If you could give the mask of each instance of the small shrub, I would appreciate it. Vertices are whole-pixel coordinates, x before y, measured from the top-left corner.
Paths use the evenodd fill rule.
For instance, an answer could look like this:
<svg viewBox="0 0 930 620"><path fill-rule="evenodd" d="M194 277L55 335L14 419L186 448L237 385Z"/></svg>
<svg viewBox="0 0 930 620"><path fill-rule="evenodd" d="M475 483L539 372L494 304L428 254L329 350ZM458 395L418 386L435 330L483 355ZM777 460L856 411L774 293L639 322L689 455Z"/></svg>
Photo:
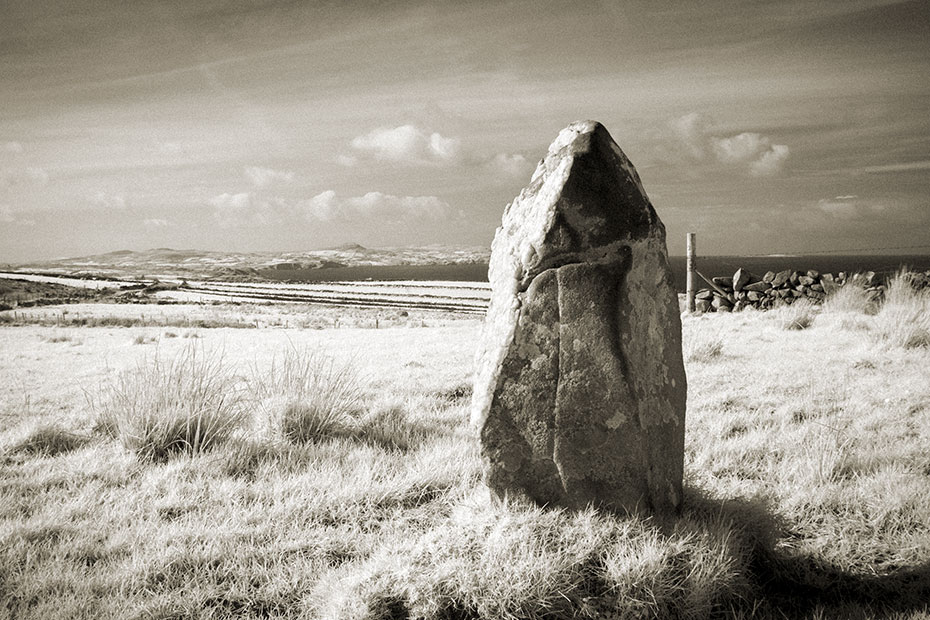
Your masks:
<svg viewBox="0 0 930 620"><path fill-rule="evenodd" d="M178 334L174 332L168 331L169 332L165 332L164 337L167 338L177 338Z"/></svg>
<svg viewBox="0 0 930 620"><path fill-rule="evenodd" d="M105 389L99 407L95 405L98 430L119 438L123 445L143 458L158 461L177 453L199 454L224 441L245 419L245 408L234 377L223 364L221 356L207 355L191 345L171 359L163 360L157 354L122 373Z"/></svg>
<svg viewBox="0 0 930 620"><path fill-rule="evenodd" d="M333 358L321 352L307 349L299 351L290 347L282 358L274 359L268 371L260 372L256 369L253 373L253 391L259 402L259 411L274 436L293 442L301 443L328 436L349 432L353 426L362 396L359 379L352 364L338 362Z"/></svg>

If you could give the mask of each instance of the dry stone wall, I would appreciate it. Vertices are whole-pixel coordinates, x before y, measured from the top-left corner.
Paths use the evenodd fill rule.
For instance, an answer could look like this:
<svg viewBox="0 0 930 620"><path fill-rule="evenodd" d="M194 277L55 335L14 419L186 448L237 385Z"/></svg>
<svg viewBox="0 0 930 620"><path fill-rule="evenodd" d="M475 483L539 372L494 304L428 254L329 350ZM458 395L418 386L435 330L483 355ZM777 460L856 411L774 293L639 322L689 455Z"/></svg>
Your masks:
<svg viewBox="0 0 930 620"><path fill-rule="evenodd" d="M740 267L732 276L711 278L707 288L697 290L695 304L697 312L723 312L738 311L746 308L767 309L789 304L802 299L818 304L839 288L849 285L864 288L872 301L882 302L886 284L872 272L849 274L845 272L834 273L821 273L815 270L802 271L786 270L777 272L769 271L760 277ZM930 288L930 272L908 272L906 276L913 287L919 289Z"/></svg>

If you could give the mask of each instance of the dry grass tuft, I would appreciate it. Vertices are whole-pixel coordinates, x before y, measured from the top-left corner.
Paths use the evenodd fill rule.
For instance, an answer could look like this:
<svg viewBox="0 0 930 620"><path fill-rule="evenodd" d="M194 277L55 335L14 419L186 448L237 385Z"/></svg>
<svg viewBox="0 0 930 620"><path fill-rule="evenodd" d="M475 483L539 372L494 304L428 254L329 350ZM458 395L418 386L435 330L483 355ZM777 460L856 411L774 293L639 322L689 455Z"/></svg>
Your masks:
<svg viewBox="0 0 930 620"><path fill-rule="evenodd" d="M851 313L873 315L879 311L879 305L875 298L864 288L856 282L855 275L846 284L836 289L826 297L822 305L822 312L830 314Z"/></svg>
<svg viewBox="0 0 930 620"><path fill-rule="evenodd" d="M809 328L813 323L816 317L817 311L815 307L806 299L797 299L793 304L781 307L775 311L777 320L783 329L790 330L803 330Z"/></svg>
<svg viewBox="0 0 930 620"><path fill-rule="evenodd" d="M307 349L299 350L291 347L281 356L272 361L270 369L263 371L254 370L251 383L253 395L257 402L261 423L269 427L272 436L295 443L303 443L321 438L350 432L359 413L363 393L360 379L352 363L342 363L318 350Z"/></svg>
<svg viewBox="0 0 930 620"><path fill-rule="evenodd" d="M930 347L930 290L925 289L921 290L914 288L906 271L901 271L887 284L884 303L875 318L876 329L873 334L877 341L888 346L908 349L926 347Z"/></svg>
<svg viewBox="0 0 930 620"><path fill-rule="evenodd" d="M243 400L235 378L224 365L221 356L206 354L195 346L188 346L172 359L162 359L157 353L139 363L136 367L119 374L116 379L104 388L104 394L98 403L91 403L95 410L98 430L119 438L123 445L145 459L161 461L176 453L199 454L226 440L244 421L246 413Z"/></svg>

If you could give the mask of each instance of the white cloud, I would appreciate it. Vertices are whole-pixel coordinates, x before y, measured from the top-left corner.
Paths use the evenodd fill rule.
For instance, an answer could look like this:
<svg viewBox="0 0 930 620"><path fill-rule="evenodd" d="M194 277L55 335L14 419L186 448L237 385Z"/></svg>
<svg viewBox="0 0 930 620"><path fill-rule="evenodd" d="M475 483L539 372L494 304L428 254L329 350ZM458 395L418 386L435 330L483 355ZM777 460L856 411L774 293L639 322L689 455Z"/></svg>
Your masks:
<svg viewBox="0 0 930 620"><path fill-rule="evenodd" d="M772 144L769 138L761 134L750 132L745 132L730 137L722 138L711 138L711 142L715 155L720 162L728 164L748 164L749 173L753 176L771 176L780 172L790 152L789 146L778 144Z"/></svg>
<svg viewBox="0 0 930 620"><path fill-rule="evenodd" d="M153 229L161 229L171 227L173 226L173 223L165 219L157 218L151 218L149 219L144 219L143 224L146 228Z"/></svg>
<svg viewBox="0 0 930 620"><path fill-rule="evenodd" d="M224 193L216 196L208 200L208 204L215 207L218 211L240 211L247 210L251 205L251 194L247 192L234 194Z"/></svg>
<svg viewBox="0 0 930 620"><path fill-rule="evenodd" d="M247 192L233 194L225 193L215 196L206 202L215 208L214 216L221 228L229 228L247 225L253 222L263 223L263 217L252 209L252 194Z"/></svg>
<svg viewBox="0 0 930 620"><path fill-rule="evenodd" d="M790 153L790 149L787 145L773 144L769 148L760 155L758 159L750 163L749 169L752 176L773 176L779 173Z"/></svg>
<svg viewBox="0 0 930 620"><path fill-rule="evenodd" d="M348 167L354 167L358 162L358 158L354 156L350 155L339 155L336 160L338 164Z"/></svg>
<svg viewBox="0 0 930 620"><path fill-rule="evenodd" d="M91 197L91 201L97 206L107 209L122 210L131 206L131 197L121 193L110 193L103 191L99 191Z"/></svg>
<svg viewBox="0 0 930 620"><path fill-rule="evenodd" d="M255 166L248 166L244 171L246 176L252 185L257 188L262 188L276 182L288 183L292 181L294 177L294 172L287 170L278 170L270 168Z"/></svg>
<svg viewBox="0 0 930 620"><path fill-rule="evenodd" d="M703 118L699 114L692 112L670 121L669 126L673 134L681 143L688 155L697 160L703 159L705 155L706 137L706 124Z"/></svg>
<svg viewBox="0 0 930 620"><path fill-rule="evenodd" d="M744 132L729 136L713 136L702 116L696 113L690 113L668 122L678 152L686 157L696 161L703 161L710 152L716 161L724 165L743 168L752 176L756 177L776 175L780 172L791 152L787 145L773 144L770 137L754 132Z"/></svg>
<svg viewBox="0 0 930 620"><path fill-rule="evenodd" d="M459 141L454 138L447 138L442 136L438 133L434 132L429 136L429 154L437 157L442 160L452 160L457 154L459 145Z"/></svg>
<svg viewBox="0 0 930 620"><path fill-rule="evenodd" d="M326 222L368 220L396 221L405 220L428 220L437 221L450 218L454 211L447 203L435 196L406 196L400 197L372 191L360 197L339 198L333 190L328 190L300 203L300 207L308 220Z"/></svg>
<svg viewBox="0 0 930 620"><path fill-rule="evenodd" d="M15 141L8 141L3 144L3 150L10 153L23 153L25 149L23 145L19 142Z"/></svg>
<svg viewBox="0 0 930 620"><path fill-rule="evenodd" d="M887 206L884 202L878 202L865 199L861 199L855 195L843 195L832 198L825 198L818 200L815 206L822 211L833 217L843 219L850 219L866 215L872 215L885 211Z"/></svg>
<svg viewBox="0 0 930 620"><path fill-rule="evenodd" d="M724 163L737 163L747 161L754 158L762 151L769 147L769 139L757 133L746 132L726 138L710 138L711 144L718 160Z"/></svg>
<svg viewBox="0 0 930 620"><path fill-rule="evenodd" d="M490 160L490 165L499 171L507 175L515 177L524 176L530 172L530 162L521 154L498 153Z"/></svg>
<svg viewBox="0 0 930 620"><path fill-rule="evenodd" d="M260 199L250 192L233 193L224 193L213 197L206 201L209 205L214 207L214 216L221 227L228 228L240 226L259 225L265 225L271 223L279 223L285 220L287 216L293 212L293 208L289 208L282 198Z"/></svg>
<svg viewBox="0 0 930 620"><path fill-rule="evenodd" d="M351 147L362 157L372 158L376 160L415 164L444 164L453 162L458 154L460 143L458 139L446 137L434 132L429 134L415 126L409 124L393 128L378 128L366 134L354 138L351 142ZM347 163L354 160L346 158Z"/></svg>

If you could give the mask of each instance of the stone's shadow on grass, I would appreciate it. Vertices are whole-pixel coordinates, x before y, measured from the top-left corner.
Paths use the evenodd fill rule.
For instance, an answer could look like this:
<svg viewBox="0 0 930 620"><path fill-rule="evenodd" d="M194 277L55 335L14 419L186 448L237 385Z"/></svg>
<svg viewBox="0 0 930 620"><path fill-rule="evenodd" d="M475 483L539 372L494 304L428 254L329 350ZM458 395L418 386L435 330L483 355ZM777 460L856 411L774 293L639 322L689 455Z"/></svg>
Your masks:
<svg viewBox="0 0 930 620"><path fill-rule="evenodd" d="M449 520L423 533L419 538L385 546L369 557L333 574L333 580L315 593L328 617L391 620L419 617L464 620L499 618L810 618L872 618L911 614L925 610L930 596L930 564L908 567L882 577L857 574L806 556L778 549L790 529L766 498L722 499L693 486L686 487L682 514L663 520L612 514L590 508L573 511L535 506L525 501L496 500L480 492L453 507Z"/></svg>
<svg viewBox="0 0 930 620"><path fill-rule="evenodd" d="M764 584L765 594L775 607L790 617L810 614L817 608L827 609L851 605L863 611L884 615L930 611L930 561L916 566L903 567L889 574L879 575L856 574L812 556L775 557L771 581Z"/></svg>
<svg viewBox="0 0 930 620"><path fill-rule="evenodd" d="M781 618L808 617L822 612L822 617L833 617L828 610L840 609L846 618L850 608L862 613L862 618L927 611L930 605L930 561L914 566L906 566L887 574L873 575L852 572L808 554L795 554L779 550L776 543L785 538L790 529L789 523L775 514L770 503L763 498L748 499L729 499L711 498L704 490L686 485L683 511L679 519L667 523L662 528L670 535L698 524L699 528L714 529L722 525L740 533L739 540L750 543L745 549L750 553L748 566L757 597L771 614Z"/></svg>

